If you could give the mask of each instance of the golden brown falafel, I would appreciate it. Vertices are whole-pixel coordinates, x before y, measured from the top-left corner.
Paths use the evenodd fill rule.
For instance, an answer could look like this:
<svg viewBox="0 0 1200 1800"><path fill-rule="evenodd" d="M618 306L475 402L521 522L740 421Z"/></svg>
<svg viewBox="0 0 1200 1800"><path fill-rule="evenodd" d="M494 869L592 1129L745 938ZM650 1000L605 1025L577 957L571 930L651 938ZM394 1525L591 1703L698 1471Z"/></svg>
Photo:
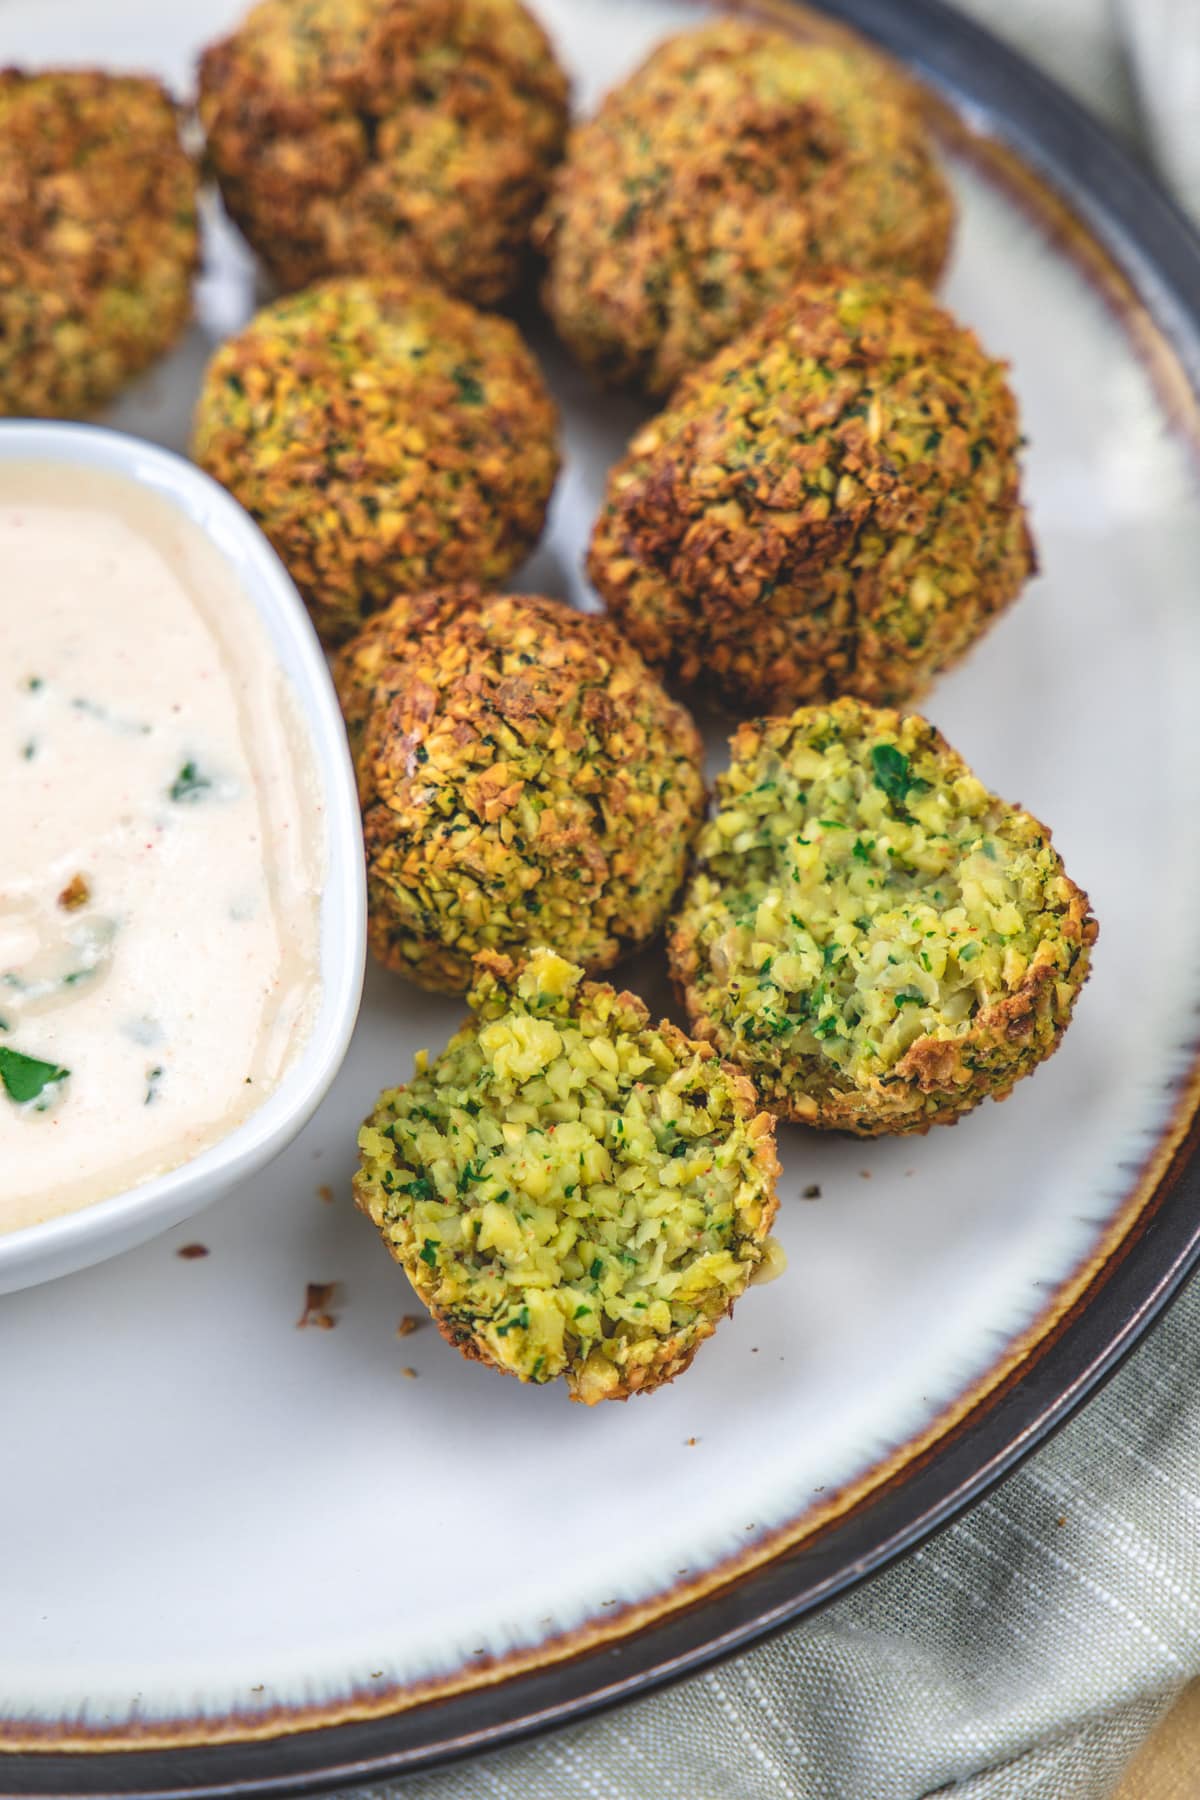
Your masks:
<svg viewBox="0 0 1200 1800"><path fill-rule="evenodd" d="M85 417L110 401L127 381L175 343L190 319L192 278L197 259L196 172L180 141L176 108L161 84L148 78L74 69L29 73L0 69L0 416Z"/></svg>
<svg viewBox="0 0 1200 1800"><path fill-rule="evenodd" d="M305 597L324 642L336 645L399 591L416 592L451 580L501 581L536 543L558 469L557 414L535 361L510 321L479 311L424 284L393 280L334 280L271 304L218 350L208 368L197 409L193 449L197 461L235 494L266 532Z"/></svg>
<svg viewBox="0 0 1200 1800"><path fill-rule="evenodd" d="M211 46L201 58L199 111L208 136L209 156L229 211L282 286L291 289L337 273L423 274L480 305L499 305L517 285L531 220L542 199L551 167L561 152L567 117L567 84L544 31L519 0L259 0L232 35Z"/></svg>
<svg viewBox="0 0 1200 1800"><path fill-rule="evenodd" d="M609 609L649 662L689 684L702 683L733 712L780 711L847 691L874 702L902 702L922 692L934 675L961 656L1017 593L1035 562L1019 491L1017 408L1003 368L915 282L834 272L807 279L747 333L682 382L667 408L636 435L624 460L613 470L591 543L587 570Z"/></svg>
<svg viewBox="0 0 1200 1800"><path fill-rule="evenodd" d="M358 769L367 853L370 942L378 958L425 987L461 992L470 984L474 954L487 949L520 953L543 943L598 973L657 932L680 883L704 803L700 739L687 712L669 698L613 625L546 598L488 596L461 588L396 602L343 651L335 673Z"/></svg>
<svg viewBox="0 0 1200 1800"><path fill-rule="evenodd" d="M954 214L949 191L934 162L913 90L872 52L801 42L789 35L726 19L671 39L605 100L594 119L574 130L534 237L550 261L543 298L561 336L576 357L603 378L660 394L751 323L808 270L828 264L935 280L945 259Z"/></svg>
<svg viewBox="0 0 1200 1800"><path fill-rule="evenodd" d="M752 1075L766 1104L786 1118L861 1135L924 1132L933 1124L954 1122L989 1094L1000 1100L1058 1046L1086 977L1097 928L1085 894L1068 879L1045 826L988 791L926 720L845 700L743 725L732 739L733 762L718 782L718 810L699 838L696 866L670 939L672 969L695 1032Z"/></svg>
<svg viewBox="0 0 1200 1800"><path fill-rule="evenodd" d="M655 1028L637 997L582 980L579 968L540 948L519 971L506 957L480 956L470 1003L476 1014L431 1066L422 1054L410 1085L384 1093L362 1131L354 1193L446 1338L467 1356L535 1384L564 1376L572 1398L590 1404L652 1390L681 1373L751 1280L777 1272L783 1257L767 1236L776 1210L773 1127L747 1079L665 1021Z"/></svg>

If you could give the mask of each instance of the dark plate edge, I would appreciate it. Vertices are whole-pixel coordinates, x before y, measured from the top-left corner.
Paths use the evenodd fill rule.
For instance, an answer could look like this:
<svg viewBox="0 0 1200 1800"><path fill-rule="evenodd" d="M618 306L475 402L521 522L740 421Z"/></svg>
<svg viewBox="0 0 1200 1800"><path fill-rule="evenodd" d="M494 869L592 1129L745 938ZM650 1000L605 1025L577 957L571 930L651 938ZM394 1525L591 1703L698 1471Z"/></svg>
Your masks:
<svg viewBox="0 0 1200 1800"><path fill-rule="evenodd" d="M1164 1179L1112 1261L1085 1297L1047 1337L1019 1374L930 1455L811 1539L730 1585L607 1647L400 1713L261 1741L106 1752L0 1753L0 1794L181 1796L315 1793L434 1765L545 1730L652 1691L776 1633L917 1546L1019 1464L1108 1379L1182 1287L1200 1258L1200 1166L1188 1162L1198 1133L1195 1121ZM816 0L820 9L874 38L933 87L950 93L975 127L994 137L1050 184L1124 269L1198 391L1200 387L1200 242L1174 204L1086 111L1024 58L938 0Z"/></svg>

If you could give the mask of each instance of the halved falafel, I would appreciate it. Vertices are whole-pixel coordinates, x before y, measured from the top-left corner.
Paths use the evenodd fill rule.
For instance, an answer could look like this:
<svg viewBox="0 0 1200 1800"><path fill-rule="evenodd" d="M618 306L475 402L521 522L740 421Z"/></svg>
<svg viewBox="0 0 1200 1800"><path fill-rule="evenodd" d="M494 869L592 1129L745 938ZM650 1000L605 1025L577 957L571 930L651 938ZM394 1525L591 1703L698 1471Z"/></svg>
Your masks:
<svg viewBox="0 0 1200 1800"><path fill-rule="evenodd" d="M0 69L0 416L85 417L110 402L127 381L173 345L190 319L192 279L197 261L196 171L180 140L176 107L164 88L153 79L85 70L54 70L36 73Z"/></svg>
<svg viewBox="0 0 1200 1800"><path fill-rule="evenodd" d="M733 765L718 781L718 807L699 839L696 866L669 942L672 971L695 1032L752 1075L766 1104L785 1118L860 1135L923 1132L936 1123L952 1123L990 1094L1000 1100L1058 1046L1085 978L1097 929L1086 895L1068 878L1043 824L989 792L927 721L845 700L743 725L732 739Z"/></svg>
<svg viewBox="0 0 1200 1800"><path fill-rule="evenodd" d="M903 703L966 651L1017 593L1036 564L1019 488L1017 407L1003 367L917 283L834 272L805 280L746 334L681 383L667 408L638 433L612 475L591 542L587 569L612 614L650 662L688 684L701 683L732 712L778 711L848 692L876 703Z"/></svg>
<svg viewBox="0 0 1200 1800"><path fill-rule="evenodd" d="M402 280L333 280L271 304L217 351L207 370L196 414L193 451L197 461L228 488L262 526L299 586L325 643L339 643L394 595L466 579L499 582L517 565L539 537L559 465L556 411L534 359L511 322L450 298L431 286Z"/></svg>
<svg viewBox="0 0 1200 1800"><path fill-rule="evenodd" d="M473 956L484 949L524 954L533 944L547 945L599 973L658 931L680 884L704 804L700 738L688 713L672 700L612 624L544 598L495 596L459 589L396 601L344 649L335 674L358 770L367 854L370 943L380 960L427 988L463 992L471 982Z"/></svg>
<svg viewBox="0 0 1200 1800"><path fill-rule="evenodd" d="M639 999L581 979L580 969L540 948L520 971L505 957L480 956L470 1002L476 1014L431 1065L422 1053L410 1085L384 1093L360 1135L361 1168L353 1183L357 1203L373 1221L445 1337L465 1354L530 1383L565 1377L572 1398L588 1404L650 1390L679 1375L755 1275L775 1273L782 1256L767 1236L776 1208L773 1126L746 1079L666 1021L655 1028Z"/></svg>
<svg viewBox="0 0 1200 1800"><path fill-rule="evenodd" d="M573 355L603 378L663 394L685 373L738 334L807 271L831 264L935 280L946 257L953 216L951 196L934 160L914 90L870 50L836 47L726 19L668 40L573 133L534 236L550 262L543 293L547 309Z"/></svg>
<svg viewBox="0 0 1200 1800"><path fill-rule="evenodd" d="M519 0L260 0L231 35L205 50L199 69L199 107L210 158L229 211L280 284L291 289L335 273L422 274L481 305L498 305L512 293L520 274L531 221L564 141L568 86L544 31Z"/></svg>

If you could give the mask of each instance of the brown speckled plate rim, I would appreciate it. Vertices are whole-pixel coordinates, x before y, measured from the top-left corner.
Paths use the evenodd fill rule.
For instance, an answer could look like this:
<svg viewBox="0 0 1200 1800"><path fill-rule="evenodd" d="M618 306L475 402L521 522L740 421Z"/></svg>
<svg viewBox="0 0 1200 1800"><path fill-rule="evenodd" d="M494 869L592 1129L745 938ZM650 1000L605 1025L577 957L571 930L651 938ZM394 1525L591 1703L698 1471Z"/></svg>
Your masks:
<svg viewBox="0 0 1200 1800"><path fill-rule="evenodd" d="M0 1723L0 1793L16 1795L232 1795L301 1793L370 1782L499 1745L634 1697L701 1668L786 1626L919 1544L1040 1444L1113 1372L1200 1261L1200 1162L1190 1160L1200 1131L1200 1041L1189 1074L1177 1089L1172 1120L1145 1163L1129 1169L1130 1192L1098 1245L988 1375L885 1463L740 1554L644 1603L607 1613L572 1632L419 1686L350 1693L336 1701L227 1718L134 1718L109 1727L73 1721ZM933 90L937 126L1025 205L1112 305L1146 364L1175 425L1200 445L1200 243L1170 201L1082 108L1023 59L938 0L821 0L820 30L857 27L911 67ZM814 16L790 0L750 0L746 9L813 30Z"/></svg>

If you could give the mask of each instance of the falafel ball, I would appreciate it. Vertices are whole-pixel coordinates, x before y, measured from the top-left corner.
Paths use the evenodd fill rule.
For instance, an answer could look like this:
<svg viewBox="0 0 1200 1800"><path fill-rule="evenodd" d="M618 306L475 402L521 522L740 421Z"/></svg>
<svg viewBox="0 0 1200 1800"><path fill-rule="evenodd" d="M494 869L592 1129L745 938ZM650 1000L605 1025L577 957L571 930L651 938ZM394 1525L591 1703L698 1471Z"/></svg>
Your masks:
<svg viewBox="0 0 1200 1800"><path fill-rule="evenodd" d="M748 1080L666 1021L655 1028L637 997L582 980L578 967L539 948L520 971L505 957L480 956L470 1003L476 1014L431 1066L422 1053L410 1085L384 1093L360 1135L361 1167L353 1191L447 1340L469 1357L534 1384L564 1377L572 1398L589 1404L651 1390L680 1374L751 1280L777 1273L783 1256L767 1235L776 1210L773 1126Z"/></svg>
<svg viewBox="0 0 1200 1800"><path fill-rule="evenodd" d="M766 1104L785 1118L863 1136L924 1132L933 1124L954 1122L990 1094L999 1100L1057 1048L1085 979L1098 929L1085 894L1070 880L1043 824L989 792L926 720L845 700L743 725L732 739L733 765L718 781L718 807L699 839L696 866L669 943L672 971L696 1034L749 1072Z"/></svg>
<svg viewBox="0 0 1200 1800"><path fill-rule="evenodd" d="M324 642L338 644L394 595L467 579L499 583L524 558L540 534L559 465L556 410L534 359L511 322L450 298L429 285L394 280L338 279L272 303L216 352L207 371L196 413L193 453L200 464L227 487L259 523L296 580Z"/></svg>
<svg viewBox="0 0 1200 1800"><path fill-rule="evenodd" d="M197 260L196 171L180 142L176 107L164 88L152 79L83 70L22 71L0 69L0 416L84 417L107 404L130 379L173 345L190 319L192 279Z"/></svg>
<svg viewBox="0 0 1200 1800"><path fill-rule="evenodd" d="M510 295L521 274L530 226L564 142L568 86L544 31L519 0L260 0L233 34L205 50L199 68L199 104L210 160L229 211L282 287L295 288L336 273L421 274L480 305L498 305Z"/></svg>
<svg viewBox="0 0 1200 1800"><path fill-rule="evenodd" d="M700 738L688 713L669 697L612 624L544 598L496 596L460 589L397 601L344 650L335 673L358 770L367 856L370 943L381 961L427 988L461 992L470 984L473 956L482 949L522 953L543 943L598 973L658 931L680 884L704 804Z"/></svg>
<svg viewBox="0 0 1200 1800"><path fill-rule="evenodd" d="M1004 368L917 283L834 272L808 279L746 334L681 383L669 406L636 435L624 460L613 470L591 543L587 570L610 610L649 662L687 683L701 682L733 713L780 711L849 692L876 703L903 703L966 651L1017 593L1036 563L1019 491L1017 407Z"/></svg>
<svg viewBox="0 0 1200 1800"><path fill-rule="evenodd" d="M954 216L950 193L934 160L913 88L871 52L803 42L787 34L726 19L668 40L573 133L534 236L549 261L543 300L561 336L578 360L608 382L631 383L659 395L752 322L806 272L828 264L935 280L945 261Z"/></svg>

